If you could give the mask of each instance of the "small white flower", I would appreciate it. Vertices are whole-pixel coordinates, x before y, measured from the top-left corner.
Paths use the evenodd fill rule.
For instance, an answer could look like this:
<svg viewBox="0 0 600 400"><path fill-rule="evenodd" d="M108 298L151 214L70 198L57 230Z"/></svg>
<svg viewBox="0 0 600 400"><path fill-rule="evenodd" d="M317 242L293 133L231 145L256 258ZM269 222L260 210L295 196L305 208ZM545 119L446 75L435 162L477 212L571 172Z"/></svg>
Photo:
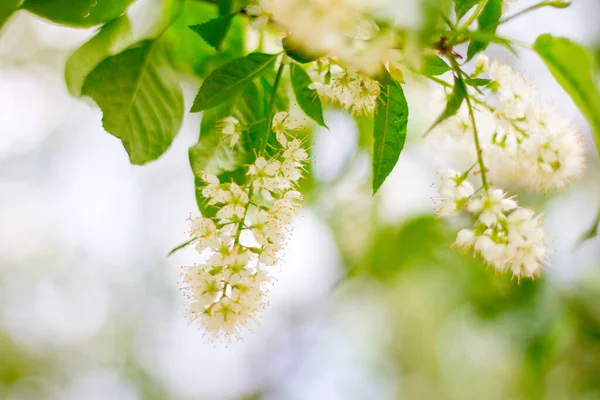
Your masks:
<svg viewBox="0 0 600 400"><path fill-rule="evenodd" d="M217 217L221 219L228 220L232 219L235 215L239 219L243 219L245 215L246 210L246 206L249 200L247 194L240 186L235 183L230 183L229 197L226 205L221 208L217 213Z"/></svg>
<svg viewBox="0 0 600 400"><path fill-rule="evenodd" d="M207 248L212 249L217 249L220 247L221 243L219 239L219 232L215 223L211 219L200 216L193 219L191 225L191 236L197 238L196 249L200 252Z"/></svg>
<svg viewBox="0 0 600 400"><path fill-rule="evenodd" d="M463 247L467 247L472 245L475 238L475 234L473 230L467 229L461 229L463 230L459 231L455 242L456 244L457 245Z"/></svg>
<svg viewBox="0 0 600 400"><path fill-rule="evenodd" d="M281 246L278 244L269 244L264 247L259 259L260 262L268 266L273 266L277 264L278 260L277 255L281 250Z"/></svg>
<svg viewBox="0 0 600 400"><path fill-rule="evenodd" d="M288 224L292 222L295 211L295 205L293 201L289 200L285 198L275 201L270 210L270 214L274 219L283 223Z"/></svg>
<svg viewBox="0 0 600 400"><path fill-rule="evenodd" d="M308 154L304 148L302 148L302 143L300 139L295 139L288 142L286 147L287 147L286 151L283 153L283 157L287 160L292 160L296 162L302 162L307 160Z"/></svg>
<svg viewBox="0 0 600 400"><path fill-rule="evenodd" d="M475 214L479 214L479 221L488 226L489 226L504 218L504 212L512 210L518 206L515 201L509 198L504 198L505 195L501 189L494 189L488 191L478 198L474 197L469 201L467 207L468 211Z"/></svg>
<svg viewBox="0 0 600 400"><path fill-rule="evenodd" d="M229 142L230 146L235 146L238 142L240 138L241 132L241 127L240 122L235 118L230 116L222 120L217 123L217 128L219 132L225 135L230 137Z"/></svg>
<svg viewBox="0 0 600 400"><path fill-rule="evenodd" d="M293 134L302 127L298 120L290 116L288 112L279 112L274 115L272 125L272 130L276 135L277 140L284 148L287 146L288 136Z"/></svg>
<svg viewBox="0 0 600 400"><path fill-rule="evenodd" d="M280 224L267 212L263 210L259 210L254 217L251 229L257 242L261 245L265 246L271 243L281 243L283 240L283 235Z"/></svg>
<svg viewBox="0 0 600 400"><path fill-rule="evenodd" d="M278 190L280 181L275 177L281 168L280 162L276 160L267 161L262 157L260 157L249 167L248 174L253 176L253 182L252 180L253 189L257 192L264 189L271 192Z"/></svg>
<svg viewBox="0 0 600 400"><path fill-rule="evenodd" d="M439 200L442 204L438 209L438 213L441 215L451 215L459 213L463 207L467 204L468 200L473 194L474 190L471 184L466 180L466 176L454 170L449 169L440 172L441 179L442 178L438 192L440 196Z"/></svg>

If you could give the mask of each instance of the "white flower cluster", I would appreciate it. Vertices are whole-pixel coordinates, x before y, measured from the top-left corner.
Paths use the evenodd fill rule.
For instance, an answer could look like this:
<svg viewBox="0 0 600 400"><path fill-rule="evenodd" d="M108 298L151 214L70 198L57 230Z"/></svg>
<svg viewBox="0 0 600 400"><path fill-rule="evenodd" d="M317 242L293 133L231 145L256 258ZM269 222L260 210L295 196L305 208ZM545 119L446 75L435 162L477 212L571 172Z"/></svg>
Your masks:
<svg viewBox="0 0 600 400"><path fill-rule="evenodd" d="M571 124L552 109L540 101L537 91L513 68L494 61L489 67L489 60L483 55L476 60L474 77L489 71L490 82L482 93L472 92L471 96L480 100L474 106L483 153L490 178L500 184L514 184L538 191L562 190L583 171L585 163L584 149L576 130ZM449 119L436 129L438 134L449 134L459 142L458 146L464 146L466 142L473 143L473 128L465 104L456 116Z"/></svg>
<svg viewBox="0 0 600 400"><path fill-rule="evenodd" d="M214 337L239 334L265 303L265 292L272 280L268 269L278 263L283 244L294 214L299 207L300 193L295 190L309 156L302 143L294 134L300 124L285 112L274 115L272 130L276 135L279 146L273 158L258 157L247 169L248 182L241 186L233 182L221 182L217 176L206 174L200 175L205 185L201 195L207 199L207 205L218 209L214 217L198 216L191 220L191 235L197 251L207 260L198 265L183 269L182 289L189 303L189 313L192 321L200 323ZM239 125L237 120L227 118L219 123L226 130L235 132Z"/></svg>
<svg viewBox="0 0 600 400"><path fill-rule="evenodd" d="M475 195L472 185L467 181L468 173L462 174L452 170L448 170L441 173L442 179L439 189L440 198L442 205L437 211L443 215L454 215L465 209L473 216L476 222L472 229L464 229L459 232L455 243L462 247L473 247L474 251L481 256L484 261L500 272L512 271L513 275L519 278L524 277L530 278L538 275L544 264L547 254L544 231L541 216L536 214L530 209L519 207L516 201L507 197L501 189L491 189Z"/></svg>
<svg viewBox="0 0 600 400"><path fill-rule="evenodd" d="M323 100L328 101L350 111L353 115L373 114L375 110L377 98L381 92L381 88L379 83L365 75L350 68L344 68L336 64L332 64L321 59L316 66L310 67L309 72L313 81L310 87L315 90Z"/></svg>
<svg viewBox="0 0 600 400"><path fill-rule="evenodd" d="M291 34L295 41L302 44L303 48L313 54L334 57L353 67L370 75L375 75L394 52L396 41L394 35L380 32L376 23L368 17L371 12L382 5L386 1L379 0L255 0L246 9L246 13L256 18L253 24L254 28L262 28L269 20L273 20L276 26L280 28L287 34Z"/></svg>
<svg viewBox="0 0 600 400"><path fill-rule="evenodd" d="M493 187L488 181L512 183L528 187L533 190L553 190L565 188L571 180L581 172L584 166L584 150L575 130L568 122L542 103L536 90L519 74L511 67L495 62L491 63L487 57L482 55L475 60L475 68L470 79L481 79L480 75L489 73L490 81L480 80L484 85L476 89L469 89L468 96L473 109L473 117L477 126L475 130L468 106L464 105L455 116L447 120L436 129L436 135L442 135L457 143L460 149L471 148L470 161L474 165L463 173L452 170L442 171L439 189L439 215L454 215L466 210L475 220L474 227L459 232L456 244L462 247L471 247L487 263L500 272L511 271L514 276L531 278L539 274L547 258L546 236L541 216L530 209L521 207L501 190ZM482 184L481 190L475 190L468 180L470 175L480 175Z"/></svg>

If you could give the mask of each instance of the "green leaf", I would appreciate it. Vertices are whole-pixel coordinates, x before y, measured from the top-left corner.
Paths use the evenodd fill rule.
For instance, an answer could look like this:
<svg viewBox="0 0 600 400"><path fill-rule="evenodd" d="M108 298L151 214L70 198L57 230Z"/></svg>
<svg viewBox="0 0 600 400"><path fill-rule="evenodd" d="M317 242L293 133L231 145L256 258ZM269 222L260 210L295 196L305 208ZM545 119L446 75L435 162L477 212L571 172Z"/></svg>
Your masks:
<svg viewBox="0 0 600 400"><path fill-rule="evenodd" d="M202 196L201 192L205 185L200 178L202 173L210 173L218 176L222 182L234 181L242 185L247 178L245 169L241 166L254 162L256 155L255 151L265 130L264 120L266 111L264 105L265 94L262 85L253 81L242 94L234 97L216 107L210 109L203 112L198 143L189 149L189 155L190 165L195 176L196 198L199 209L204 216L214 216L218 210L214 207L207 206L207 200ZM232 148L216 129L217 122L229 116L235 116L246 129L236 147Z"/></svg>
<svg viewBox="0 0 600 400"><path fill-rule="evenodd" d="M322 57L322 55L311 54L305 50L302 46L297 44L292 37L288 36L282 39L282 44L283 48L288 56L294 60L298 62L303 64L312 62Z"/></svg>
<svg viewBox="0 0 600 400"><path fill-rule="evenodd" d="M266 94L264 98L264 107L267 108L270 100L270 95L272 92L276 75L276 71L274 70L268 70L260 77L260 81ZM287 87L285 84L279 84L277 92L275 99L275 110L288 110L290 107L290 102L288 94ZM284 80L283 76L281 79Z"/></svg>
<svg viewBox="0 0 600 400"><path fill-rule="evenodd" d="M590 124L594 133L598 150L600 154L600 96L593 66L592 56L585 48L565 38L555 37L547 33L538 37L534 45L535 50L545 62L556 80L572 98Z"/></svg>
<svg viewBox="0 0 600 400"><path fill-rule="evenodd" d="M80 96L82 87L87 77L95 67L108 57L117 55L136 43L144 40L153 39L161 35L165 28L170 25L182 10L180 0L152 0L156 7L162 7L157 14L150 18L146 15L125 15L104 25L95 36L74 52L67 61L65 71L65 80L70 93L75 96ZM136 29L131 29L133 24Z"/></svg>
<svg viewBox="0 0 600 400"><path fill-rule="evenodd" d="M26 0L23 6L23 8L53 22L78 27L88 27L104 23L116 18L123 14L133 0Z"/></svg>
<svg viewBox="0 0 600 400"><path fill-rule="evenodd" d="M439 57L431 55L424 57L423 68L423 74L427 76L436 76L441 75L452 70L449 65L443 60Z"/></svg>
<svg viewBox="0 0 600 400"><path fill-rule="evenodd" d="M483 0L454 0L455 4L455 12L457 17L457 21L461 21L459 20L466 15L472 8Z"/></svg>
<svg viewBox="0 0 600 400"><path fill-rule="evenodd" d="M225 16L233 13L237 13L244 9L248 4L250 0L218 0L219 16Z"/></svg>
<svg viewBox="0 0 600 400"><path fill-rule="evenodd" d="M486 86L490 83L490 79L477 78L473 78L467 77L464 80L467 85L474 87Z"/></svg>
<svg viewBox="0 0 600 400"><path fill-rule="evenodd" d="M373 160L373 193L375 194L393 169L399 158L400 154L403 149L407 134L407 125L409 112L407 102L402 87L395 82L387 73L381 81L383 87L381 93L378 98L374 120L374 128L373 133L374 137Z"/></svg>
<svg viewBox="0 0 600 400"><path fill-rule="evenodd" d="M3 0L0 4L0 28L1 30L4 24L18 7L22 0Z"/></svg>
<svg viewBox="0 0 600 400"><path fill-rule="evenodd" d="M191 30L189 26L201 24L218 17L218 13L216 5L203 2L191 1L186 1L179 17L160 39L165 42L168 49L170 58L175 68L180 72L196 76L203 79L215 69L225 63L242 56L246 53L245 46L245 26L242 18L234 18L222 45L222 49L218 52L196 33Z"/></svg>
<svg viewBox="0 0 600 400"><path fill-rule="evenodd" d="M292 64L290 67L291 79L293 90L298 104L307 116L323 127L327 128L323 116L322 104L318 94L314 89L310 89L309 86L311 85L312 81L306 71L298 65Z"/></svg>
<svg viewBox="0 0 600 400"><path fill-rule="evenodd" d="M212 72L206 79L197 94L192 107L191 112L197 112L214 107L228 99L242 92L254 78L258 76L271 66L279 55L275 54L252 53L245 57L230 62Z"/></svg>
<svg viewBox="0 0 600 400"><path fill-rule="evenodd" d="M183 116L183 95L176 75L169 63L164 49L159 41L144 41L137 46L105 60L88 76L83 87L83 94L92 97L102 110L104 129L121 140L128 154L132 164L141 165L158 158L168 149L179 129Z"/></svg>
<svg viewBox="0 0 600 400"><path fill-rule="evenodd" d="M236 169L242 161L240 157L240 152L229 145L226 138L221 135L216 128L217 123L228 116L232 115L234 101L230 101L219 106L205 111L202 116L200 131L200 135L198 143L189 149L190 164L195 175L199 176L203 173L218 175L227 171L232 171Z"/></svg>
<svg viewBox="0 0 600 400"><path fill-rule="evenodd" d="M70 93L75 96L80 96L85 80L92 70L105 59L121 52L134 43L134 40L129 19L125 16L108 23L102 27L96 36L79 48L76 52L71 55L67 61L65 71L65 80Z"/></svg>
<svg viewBox="0 0 600 400"><path fill-rule="evenodd" d="M237 14L231 14L226 16L220 17L198 25L193 25L188 28L200 35L208 44L218 51L220 50L231 25L232 19Z"/></svg>
<svg viewBox="0 0 600 400"><path fill-rule="evenodd" d="M467 91L463 81L455 78L455 84L452 92L448 100L446 107L440 116L436 120L432 126L428 129L427 133L431 132L435 127L445 120L457 114L467 94Z"/></svg>
<svg viewBox="0 0 600 400"><path fill-rule="evenodd" d="M495 34L497 28L502 14L502 0L488 0L483 10L478 19L478 31L484 33ZM474 40L469 45L467 53L467 59L471 59L478 53L486 49L490 41Z"/></svg>

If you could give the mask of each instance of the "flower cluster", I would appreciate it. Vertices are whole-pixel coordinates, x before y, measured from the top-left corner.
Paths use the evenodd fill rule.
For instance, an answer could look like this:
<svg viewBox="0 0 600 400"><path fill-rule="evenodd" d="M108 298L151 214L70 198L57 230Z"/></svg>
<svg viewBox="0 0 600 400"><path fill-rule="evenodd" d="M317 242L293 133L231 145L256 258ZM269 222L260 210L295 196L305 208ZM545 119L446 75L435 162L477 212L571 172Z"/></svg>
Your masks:
<svg viewBox="0 0 600 400"><path fill-rule="evenodd" d="M368 16L375 10L385 5L386 1L368 0L255 0L246 9L247 14L255 18L253 25L256 28L263 28L270 19L286 34L291 34L294 40L302 45L305 50L317 56L324 55L338 59L369 75L375 75L395 52L396 42L395 36L389 32L381 32L377 24Z"/></svg>
<svg viewBox="0 0 600 400"><path fill-rule="evenodd" d="M453 215L465 210L472 215L475 223L471 229L464 229L459 232L455 243L461 247L473 247L474 251L481 256L484 261L500 272L512 271L513 275L519 278L524 277L530 278L536 276L542 268L547 254L545 239L545 233L540 215L536 215L532 210L520 207L514 199L508 198L502 190L498 189L485 190L479 194L474 194L473 186L466 180L469 173L461 174L452 170L446 170L441 173L442 178L439 190L440 199L443 205L437 211L442 215Z"/></svg>
<svg viewBox="0 0 600 400"><path fill-rule="evenodd" d="M485 85L468 91L470 105L464 104L457 114L436 128L437 135L443 134L461 148L470 147L473 166L463 173L448 169L441 173L438 213L442 215L454 215L466 210L475 220L474 227L459 232L456 242L460 247L471 247L487 263L500 272L511 271L517 277L535 277L543 266L547 256L546 238L541 216L530 209L521 207L501 190L493 187L488 181L510 183L542 191L564 189L584 168L584 150L576 131L571 124L540 101L538 92L513 68L495 61L491 63L483 54L474 61L475 67L470 79L477 79ZM476 191L467 178L477 175L481 176L482 188ZM489 74L488 81L480 78L485 74Z"/></svg>
<svg viewBox="0 0 600 400"><path fill-rule="evenodd" d="M183 269L183 290L188 301L191 320L204 326L211 336L239 334L265 303L265 292L272 280L269 268L276 265L280 258L282 247L294 215L299 207L300 193L295 190L309 157L301 142L294 134L299 125L288 113L282 112L275 115L271 129L277 136L277 150L271 158L259 157L247 169L247 182L242 185L232 182L221 182L216 175L200 174L204 185L201 195L207 199L207 206L217 210L214 216L199 216L192 219L190 234L197 250L205 259L203 263ZM234 133L239 127L239 122L230 117L217 124Z"/></svg>
<svg viewBox="0 0 600 400"><path fill-rule="evenodd" d="M539 274L547 255L546 240L541 215L536 215L532 209L519 207L515 201L506 197L502 190L496 189L470 199L467 205L467 210L478 218L474 228L461 230L458 235L456 243L460 246L472 246L485 262L493 266L498 272L512 271L514 276L531 278Z"/></svg>
<svg viewBox="0 0 600 400"><path fill-rule="evenodd" d="M475 63L474 78L489 72L489 84L478 92L473 90L470 94L476 101L474 108L483 153L490 178L498 183L513 184L538 191L562 190L581 173L584 167L584 149L576 130L569 122L540 100L538 92L513 68L494 61L491 66L486 56L480 56ZM447 120L435 130L441 134L449 134L458 142L458 146L472 145L473 129L466 105L463 105L458 114Z"/></svg>
<svg viewBox="0 0 600 400"><path fill-rule="evenodd" d="M367 76L350 68L344 68L336 64L332 64L321 59L316 65L309 69L313 82L310 87L315 90L323 100L339 105L343 108L348 110L355 115L370 114L374 114L377 98L381 91L380 84Z"/></svg>

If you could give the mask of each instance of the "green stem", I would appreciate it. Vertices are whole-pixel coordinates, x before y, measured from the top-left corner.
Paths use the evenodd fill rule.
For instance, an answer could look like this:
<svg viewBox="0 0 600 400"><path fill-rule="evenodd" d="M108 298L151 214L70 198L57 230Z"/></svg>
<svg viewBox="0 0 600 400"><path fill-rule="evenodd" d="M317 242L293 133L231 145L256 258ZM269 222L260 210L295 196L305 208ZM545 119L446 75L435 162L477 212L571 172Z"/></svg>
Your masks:
<svg viewBox="0 0 600 400"><path fill-rule="evenodd" d="M479 165L482 183L482 185L486 192L489 191L489 182L488 184L486 169L482 153L483 153L480 142L476 123L470 95L467 93L465 99L468 109L470 117L471 122L473 127L473 133L477 156L477 161ZM458 63L455 58L450 58L450 59L457 83L459 83L467 87L462 77L462 72Z"/></svg>
<svg viewBox="0 0 600 400"><path fill-rule="evenodd" d="M523 15L527 14L538 9L548 6L555 6L553 5L557 2L556 1L552 1L544 0L539 3L535 4L516 13L510 16L504 18L500 20L499 24L503 24Z"/></svg>
<svg viewBox="0 0 600 400"><path fill-rule="evenodd" d="M259 157L263 154L266 149L267 144L269 135L271 131L274 114L277 95L277 92L283 72L286 64L282 60L281 64L277 72L273 86L273 92L272 92L268 108L266 121L267 125L265 131L262 141Z"/></svg>
<svg viewBox="0 0 600 400"><path fill-rule="evenodd" d="M282 61L276 75L270 100L267 113L265 132L261 141L261 147L257 157L261 157L265 151L269 136L272 129L272 124L274 115L277 92L285 66L286 64ZM254 190L253 189L252 180L250 183L250 188L248 192L248 201L245 207L244 214L238 224L234 241L234 246L238 244L242 230L243 230L245 221L252 201L251 201Z"/></svg>
<svg viewBox="0 0 600 400"><path fill-rule="evenodd" d="M482 153L482 149L480 143L474 114L471 102L470 96L468 94L465 98L468 108L472 125L473 125L473 133L474 139L477 155L477 161L479 165L480 169L482 184L487 193L489 189L489 184L487 178L486 172L486 168L484 163Z"/></svg>
<svg viewBox="0 0 600 400"><path fill-rule="evenodd" d="M481 0L478 5L474 12L473 12L469 18L464 24L460 26L459 31L467 29L477 18L483 9L484 5L485 6L486 2L485 0Z"/></svg>

